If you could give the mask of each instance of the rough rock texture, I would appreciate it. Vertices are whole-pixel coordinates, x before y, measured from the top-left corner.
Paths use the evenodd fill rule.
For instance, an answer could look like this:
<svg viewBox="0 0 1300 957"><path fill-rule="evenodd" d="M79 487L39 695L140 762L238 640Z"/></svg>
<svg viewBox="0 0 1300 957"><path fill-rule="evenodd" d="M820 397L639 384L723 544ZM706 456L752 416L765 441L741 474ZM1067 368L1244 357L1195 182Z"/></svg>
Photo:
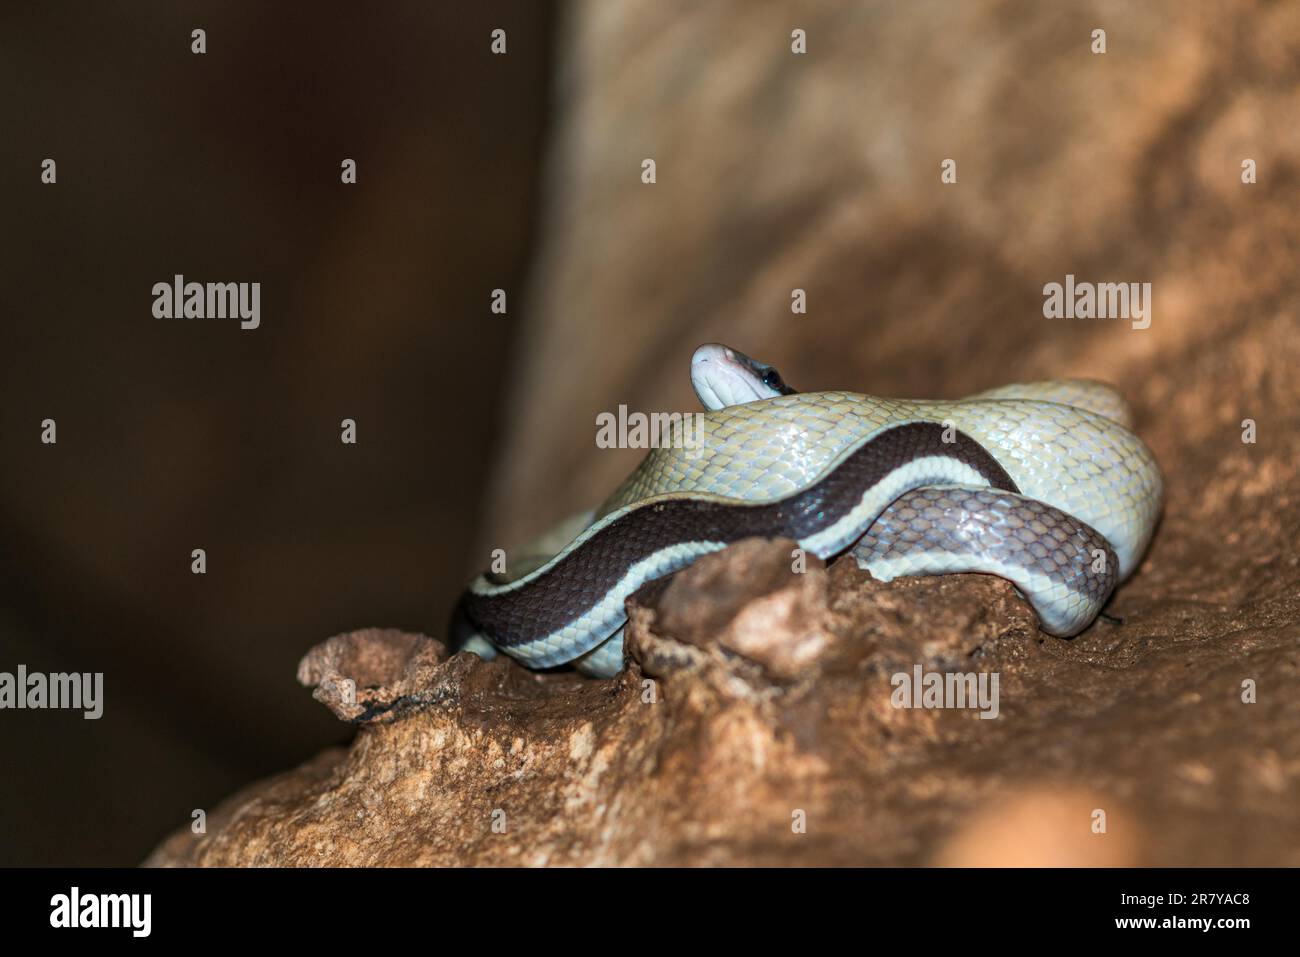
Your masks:
<svg viewBox="0 0 1300 957"><path fill-rule="evenodd" d="M581 4L572 11L555 178L515 419L486 541L506 545L602 498L638 455L595 451L588 423L620 402L648 410L692 407L684 364L697 341L720 339L775 362L794 385L942 398L1012 381L1075 374L1120 382L1167 476L1165 515L1147 559L1098 623L1070 642L1045 637L1009 584L973 575L878 584L846 563L793 575L788 543L743 543L635 596L628 636L634 664L620 679L597 683L462 657L431 666L436 647L415 641L431 694L397 721L368 721L351 747L229 800L201 840L180 833L155 852L153 863L897 863L1300 864L1300 340L1295 191L1300 182L1300 6L1173 1L1165 3L806 5ZM1042 287L1070 273L1085 281L1152 282L1152 324L1043 318ZM999 674L999 717L983 721L974 710L896 709L891 676L921 670ZM396 671L370 697L388 701L420 683ZM790 29L808 30L809 54L789 54ZM790 289L808 290L809 314L790 315ZM638 182L640 160L657 159L658 184ZM958 183L941 185L939 163L958 160ZM1090 53L1089 32L1107 29L1108 53ZM1241 182L1242 160L1256 161L1259 182Z"/></svg>
<svg viewBox="0 0 1300 957"><path fill-rule="evenodd" d="M1108 864L1299 863L1294 786L1300 763L1294 738L1275 738L1276 729L1300 723L1300 703L1282 692L1247 706L1237 696L1241 675L1258 675L1267 688L1294 676L1294 651L1257 635L1172 644L1148 624L1100 625L1074 643L1044 637L1009 584L973 575L877 583L850 563L792 571L792 543L748 540L636 595L627 638L634 662L620 678L605 682L531 673L503 660L487 663L465 653L447 660L440 642L376 630L333 638L307 656L302 674L330 699L341 678L374 683L363 698L391 700L417 689L424 697L398 720L365 722L353 746L237 795L210 816L208 836L180 832L155 852L153 864L685 864L802 863ZM893 675L919 666L925 671L997 672L1000 682L997 718L984 721L975 710L898 709ZM1091 830L1098 809L1107 816L1104 835ZM1152 677L1168 673L1179 677L1152 688Z"/></svg>

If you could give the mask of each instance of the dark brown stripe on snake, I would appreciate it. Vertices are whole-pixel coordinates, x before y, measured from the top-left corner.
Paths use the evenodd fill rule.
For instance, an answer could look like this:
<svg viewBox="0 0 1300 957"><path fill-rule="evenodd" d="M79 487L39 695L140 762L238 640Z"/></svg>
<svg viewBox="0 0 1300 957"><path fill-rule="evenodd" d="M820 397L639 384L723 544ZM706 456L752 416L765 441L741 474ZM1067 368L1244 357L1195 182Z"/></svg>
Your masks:
<svg viewBox="0 0 1300 957"><path fill-rule="evenodd" d="M987 450L972 438L957 430L944 442L945 426L929 421L891 427L864 443L822 478L785 499L765 504L727 503L680 498L648 505L621 516L561 560L546 573L514 590L488 596L465 592L457 613L503 649L545 638L588 612L622 579L631 566L665 548L691 542L709 541L729 544L748 537L786 537L802 541L841 520L860 503L865 493L897 469L923 457L944 457L971 467L992 487L1018 493L1017 485ZM926 485L946 480L937 475L918 483Z"/></svg>

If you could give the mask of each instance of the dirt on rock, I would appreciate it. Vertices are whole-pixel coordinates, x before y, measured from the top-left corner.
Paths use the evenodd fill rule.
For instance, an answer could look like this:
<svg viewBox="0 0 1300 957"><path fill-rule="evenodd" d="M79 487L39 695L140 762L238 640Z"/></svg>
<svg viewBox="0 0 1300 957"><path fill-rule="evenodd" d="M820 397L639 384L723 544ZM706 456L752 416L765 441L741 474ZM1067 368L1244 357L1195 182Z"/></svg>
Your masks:
<svg viewBox="0 0 1300 957"><path fill-rule="evenodd" d="M372 683L359 698L407 703L400 718L339 704L335 712L362 725L354 745L233 797L209 818L207 835L179 832L154 853L156 865L769 864L1172 865L1300 863L1296 801L1298 703L1278 687L1296 679L1295 631L1234 628L1222 637L1170 643L1155 622L1102 623L1070 643L1038 633L1033 614L1006 581L973 575L877 582L850 561L792 571L793 542L748 540L642 589L630 602L629 669L613 681L531 673L504 659L486 663L421 636L372 631L333 638L306 658L301 673L333 707L350 662ZM968 708L900 707L900 688L918 688L929 673L997 676L991 700L972 686ZM1260 686L1260 701L1244 703L1241 683L1249 677Z"/></svg>

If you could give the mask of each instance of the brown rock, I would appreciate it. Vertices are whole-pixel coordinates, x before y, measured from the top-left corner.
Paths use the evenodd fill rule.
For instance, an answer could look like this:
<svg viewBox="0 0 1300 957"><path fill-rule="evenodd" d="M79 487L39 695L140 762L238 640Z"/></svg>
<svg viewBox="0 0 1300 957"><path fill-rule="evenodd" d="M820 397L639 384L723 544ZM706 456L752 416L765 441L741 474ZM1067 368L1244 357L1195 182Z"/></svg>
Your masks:
<svg viewBox="0 0 1300 957"><path fill-rule="evenodd" d="M299 663L298 679L301 684L314 688L313 697L328 707L342 720L390 720L418 701L427 702L434 694L436 667L446 656L446 649L441 643L418 634L375 628L338 635L314 647Z"/></svg>
<svg viewBox="0 0 1300 957"><path fill-rule="evenodd" d="M435 641L379 629L330 639L304 659L303 676L339 685L341 675L359 682L358 700L405 703L360 714L323 695L340 716L362 724L354 745L235 796L211 816L207 835L177 834L154 852L152 865L936 863L962 865L1295 863L1295 784L1300 767L1293 738L1273 741L1271 727L1298 717L1294 703L1242 704L1235 687L1242 668L1192 667L1177 649L1144 652L1136 664L1118 670L1096 665L1118 646L1146 645L1141 626L1100 625L1073 643L1042 636L1009 584L978 575L877 583L848 562L790 573L790 542L746 541L638 593L629 604L630 670L610 682L528 672L505 659L487 663L465 653L443 661ZM976 709L899 709L894 690L915 671L999 676L997 719L981 720ZM1256 641L1252 673L1276 672L1286 642ZM1236 815L1244 795L1251 814L1271 823L1268 841ZM770 614L773 628L762 641L748 621ZM1104 836L1091 830L1097 808L1108 815ZM1160 741L1157 753L1131 744L1146 738Z"/></svg>
<svg viewBox="0 0 1300 957"><path fill-rule="evenodd" d="M817 557L804 555L793 540L768 541L748 538L727 550L726 555L707 555L667 582L657 607L663 610L657 629L681 643L725 655L738 655L756 664L770 677L789 681L806 674L828 646L829 636L819 629L828 604L825 566Z"/></svg>

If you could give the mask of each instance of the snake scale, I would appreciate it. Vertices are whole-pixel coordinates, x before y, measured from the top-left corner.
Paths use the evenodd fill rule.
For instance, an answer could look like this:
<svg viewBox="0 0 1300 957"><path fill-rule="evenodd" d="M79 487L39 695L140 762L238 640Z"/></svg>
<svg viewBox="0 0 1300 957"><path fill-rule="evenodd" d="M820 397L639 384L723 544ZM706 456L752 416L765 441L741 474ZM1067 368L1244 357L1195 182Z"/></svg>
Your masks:
<svg viewBox="0 0 1300 957"><path fill-rule="evenodd" d="M645 582L677 571L702 556L748 536L786 537L825 560L846 552L880 581L906 575L981 572L1009 579L1034 608L1046 633L1073 636L1093 622L1117 583L1132 573L1149 542L1162 504L1163 480L1152 452L1132 430L1127 406L1112 386L1085 380L1061 380L1005 386L957 401L898 400L842 391L796 393L773 368L725 346L710 344L695 350L691 379L705 408L695 442L654 449L601 507L569 520L514 557L509 575L481 575L467 588L456 610L453 641L488 658L498 650L537 669L569 663L592 675L611 676L623 667L624 600Z"/></svg>

